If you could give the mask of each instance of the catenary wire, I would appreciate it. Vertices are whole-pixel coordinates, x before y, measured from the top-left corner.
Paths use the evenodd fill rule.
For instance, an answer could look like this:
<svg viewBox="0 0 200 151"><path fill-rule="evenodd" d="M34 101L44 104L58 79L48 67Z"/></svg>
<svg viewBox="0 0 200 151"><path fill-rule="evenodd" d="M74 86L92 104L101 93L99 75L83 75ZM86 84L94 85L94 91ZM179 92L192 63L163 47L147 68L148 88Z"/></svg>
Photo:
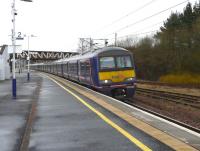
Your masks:
<svg viewBox="0 0 200 151"><path fill-rule="evenodd" d="M116 32L114 33L119 32L125 29L137 24L149 19L155 16L165 12L171 9L183 4L189 1L187 0L185 1L184 1L175 5L172 6L166 9L156 13L150 16L144 18L140 20L128 25L121 28L115 31ZM108 35L114 34L112 33Z"/></svg>
<svg viewBox="0 0 200 151"><path fill-rule="evenodd" d="M110 23L111 24L106 25L99 30L99 31L112 25L118 22L131 15L143 9L149 5L156 1L157 0L151 0L150 2L146 3L140 7L134 10L119 18Z"/></svg>

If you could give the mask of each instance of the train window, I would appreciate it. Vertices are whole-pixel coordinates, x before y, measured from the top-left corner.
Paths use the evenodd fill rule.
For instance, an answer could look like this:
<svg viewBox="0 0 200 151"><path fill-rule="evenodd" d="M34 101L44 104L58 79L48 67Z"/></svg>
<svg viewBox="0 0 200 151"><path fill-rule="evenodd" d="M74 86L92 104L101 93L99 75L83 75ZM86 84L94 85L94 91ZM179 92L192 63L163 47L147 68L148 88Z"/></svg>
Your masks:
<svg viewBox="0 0 200 151"><path fill-rule="evenodd" d="M100 60L100 68L102 69L106 69L115 68L115 62L114 57L101 57Z"/></svg>
<svg viewBox="0 0 200 151"><path fill-rule="evenodd" d="M67 64L66 65L65 63L63 68L65 73L68 73L69 72Z"/></svg>
<svg viewBox="0 0 200 151"><path fill-rule="evenodd" d="M61 65L59 64L57 64L57 73L61 73Z"/></svg>
<svg viewBox="0 0 200 151"><path fill-rule="evenodd" d="M88 75L86 76L90 75L90 64L91 63L87 62L86 62L85 66L86 64L85 69L85 75Z"/></svg>
<svg viewBox="0 0 200 151"><path fill-rule="evenodd" d="M73 70L72 68L73 68L71 63L68 64L69 70L70 75L71 74Z"/></svg>
<svg viewBox="0 0 200 151"><path fill-rule="evenodd" d="M80 64L80 73L81 71L80 75L83 76L84 76L85 72L85 64L86 63L82 62Z"/></svg>
<svg viewBox="0 0 200 151"><path fill-rule="evenodd" d="M74 71L73 74L78 74L78 68L77 63L73 63L74 69L73 67Z"/></svg>
<svg viewBox="0 0 200 151"><path fill-rule="evenodd" d="M132 67L131 58L130 56L119 56L117 57L116 58L117 68L128 68Z"/></svg>

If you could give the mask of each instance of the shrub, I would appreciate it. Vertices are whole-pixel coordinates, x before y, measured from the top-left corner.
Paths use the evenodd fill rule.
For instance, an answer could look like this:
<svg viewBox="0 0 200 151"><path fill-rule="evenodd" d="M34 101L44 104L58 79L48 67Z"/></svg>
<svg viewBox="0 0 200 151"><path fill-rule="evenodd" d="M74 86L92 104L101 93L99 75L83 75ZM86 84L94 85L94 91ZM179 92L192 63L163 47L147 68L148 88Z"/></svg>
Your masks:
<svg viewBox="0 0 200 151"><path fill-rule="evenodd" d="M198 74L182 73L183 74L178 73L180 74L171 74L165 75L160 77L159 81L162 82L168 83L179 84L200 84L200 75Z"/></svg>

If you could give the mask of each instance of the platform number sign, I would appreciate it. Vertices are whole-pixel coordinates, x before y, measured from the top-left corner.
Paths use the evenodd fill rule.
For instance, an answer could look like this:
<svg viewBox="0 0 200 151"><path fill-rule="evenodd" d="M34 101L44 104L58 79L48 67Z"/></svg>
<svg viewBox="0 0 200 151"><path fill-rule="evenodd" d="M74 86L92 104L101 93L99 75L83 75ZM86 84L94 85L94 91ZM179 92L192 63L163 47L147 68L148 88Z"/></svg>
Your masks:
<svg viewBox="0 0 200 151"><path fill-rule="evenodd" d="M23 34L20 32L19 33L18 31L16 40L23 40L24 39L21 35Z"/></svg>

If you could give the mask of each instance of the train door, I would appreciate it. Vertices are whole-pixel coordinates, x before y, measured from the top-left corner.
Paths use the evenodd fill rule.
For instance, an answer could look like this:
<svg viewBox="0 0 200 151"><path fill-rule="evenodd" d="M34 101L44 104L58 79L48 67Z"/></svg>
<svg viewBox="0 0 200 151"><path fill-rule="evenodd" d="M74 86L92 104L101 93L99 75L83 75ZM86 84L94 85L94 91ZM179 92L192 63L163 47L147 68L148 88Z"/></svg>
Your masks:
<svg viewBox="0 0 200 151"><path fill-rule="evenodd" d="M63 76L63 64L60 64L61 74L62 78Z"/></svg>
<svg viewBox="0 0 200 151"><path fill-rule="evenodd" d="M91 70L91 64L90 59L89 59L85 61L85 78L87 79L85 79L87 83L91 84L91 77L92 79Z"/></svg>
<svg viewBox="0 0 200 151"><path fill-rule="evenodd" d="M80 60L79 63L79 79L81 83L85 83L85 64L84 60Z"/></svg>

